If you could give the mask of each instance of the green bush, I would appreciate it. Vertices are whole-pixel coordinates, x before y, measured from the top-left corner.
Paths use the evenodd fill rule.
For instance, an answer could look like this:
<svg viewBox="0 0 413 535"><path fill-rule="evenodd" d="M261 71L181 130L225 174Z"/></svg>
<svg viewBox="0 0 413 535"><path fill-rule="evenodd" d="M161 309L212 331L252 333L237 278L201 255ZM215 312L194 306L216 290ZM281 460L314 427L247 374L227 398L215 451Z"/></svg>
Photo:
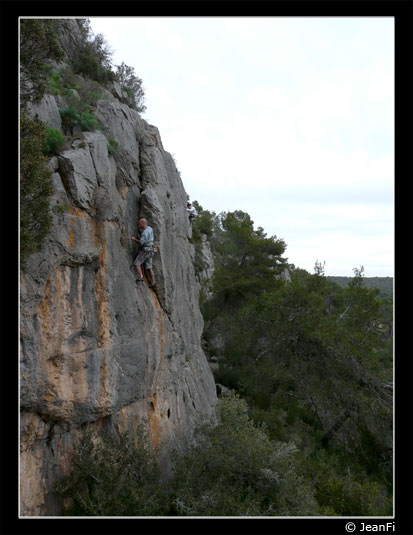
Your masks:
<svg viewBox="0 0 413 535"><path fill-rule="evenodd" d="M46 128L47 136L44 146L43 151L44 155L49 156L55 154L62 148L65 143L65 139L62 133L59 129L53 128Z"/></svg>
<svg viewBox="0 0 413 535"><path fill-rule="evenodd" d="M91 131L102 128L96 116L86 109L80 113L74 106L70 106L70 107L64 110L59 110L62 120L62 124L65 130L71 130L75 125L79 124L83 131Z"/></svg>
<svg viewBox="0 0 413 535"><path fill-rule="evenodd" d="M89 91L88 95L89 97L89 102L93 105L95 105L97 101L101 99L102 97L102 95L93 91Z"/></svg>
<svg viewBox="0 0 413 535"><path fill-rule="evenodd" d="M86 31L85 40L82 46L78 52L73 63L73 68L76 73L85 76L102 83L113 81L115 80L115 74L112 69L111 61L112 53L102 34L93 36L90 28Z"/></svg>
<svg viewBox="0 0 413 535"><path fill-rule="evenodd" d="M66 97L70 97L74 96L74 93L72 89L68 88L63 88L61 94L65 96Z"/></svg>
<svg viewBox="0 0 413 535"><path fill-rule="evenodd" d="M84 516L144 516L161 515L168 511L168 501L165 488L161 483L161 469L154 450L150 445L143 430L139 429L134 436L126 434L116 439L105 434L98 439L87 433L75 449L74 468L69 475L58 482L55 491L65 499L65 515Z"/></svg>
<svg viewBox="0 0 413 535"><path fill-rule="evenodd" d="M136 74L134 68L123 63L119 66L117 66L116 75L116 80L120 83L123 90L127 93L129 98L133 100L133 108L139 112L143 112L147 109L144 103L145 93L142 85L142 81Z"/></svg>
<svg viewBox="0 0 413 535"><path fill-rule="evenodd" d="M71 89L79 90L82 88L81 87L78 82L78 78L72 67L69 65L62 69L61 71L62 83L63 87L65 87Z"/></svg>
<svg viewBox="0 0 413 535"><path fill-rule="evenodd" d="M82 130L91 131L99 129L101 129L101 126L96 116L89 111L87 110L86 110L81 113L80 118L80 124L82 128Z"/></svg>
<svg viewBox="0 0 413 535"><path fill-rule="evenodd" d="M173 452L170 458L173 463L172 471L167 475L162 470L157 451L151 447L142 429L133 437L126 434L117 440L104 435L99 440L87 434L76 449L72 472L57 484L56 491L65 501L65 514L84 516L230 516L317 515L318 510L311 487L305 483L299 474L295 463L296 447L291 443L274 442L270 440L265 428L254 423L249 416L246 403L233 393L218 401L216 417L201 424L196 432L194 445L186 452Z"/></svg>
<svg viewBox="0 0 413 535"><path fill-rule="evenodd" d="M109 138L108 140L107 149L108 147L108 152L113 155L116 154L119 146L119 143L115 140L113 138Z"/></svg>
<svg viewBox="0 0 413 535"><path fill-rule="evenodd" d="M202 206L196 201L194 201L193 204L198 214L195 220L192 224L192 243L197 244L201 244L202 240L202 234L206 234L209 240L212 237L213 233L214 222L216 218L216 215L213 211L212 213L207 210L203 210Z"/></svg>
<svg viewBox="0 0 413 535"><path fill-rule="evenodd" d="M60 95L62 90L61 83L61 78L60 74L56 73L55 73L51 75L50 84L50 89L54 95Z"/></svg>
<svg viewBox="0 0 413 535"><path fill-rule="evenodd" d="M212 213L207 210L204 210L200 204L194 200L193 205L197 211L198 215L193 224L193 233L194 231L198 234L206 234L209 240L212 237L214 221L216 215L213 211Z"/></svg>
<svg viewBox="0 0 413 535"><path fill-rule="evenodd" d="M65 68L57 70L51 66L50 68L51 72L50 77L50 86L49 88L52 93L58 95L63 95L67 97L75 97L73 90L78 90L82 88L76 81L75 74L70 66L65 67Z"/></svg>
<svg viewBox="0 0 413 535"><path fill-rule="evenodd" d="M50 230L52 221L49 209L50 199L53 192L51 178L51 172L47 168L48 158L44 156L43 151L46 140L46 132L44 124L37 120L32 120L22 112L20 118L20 256L21 270L25 270L28 257L32 254L40 250Z"/></svg>
<svg viewBox="0 0 413 535"><path fill-rule="evenodd" d="M96 107L97 101L103 99L107 99L107 96L102 95L102 86L96 81L86 77L82 80L81 87L78 83L77 84L78 80L74 74L73 77L73 86L78 92L80 99L77 99L77 103L73 101L73 105L78 108L80 112L84 111L86 109L90 110Z"/></svg>
<svg viewBox="0 0 413 535"><path fill-rule="evenodd" d="M75 125L80 123L80 114L77 109L73 106L71 106L63 110L59 110L60 115L62 120L62 125L65 130L68 130L74 127Z"/></svg>
<svg viewBox="0 0 413 535"><path fill-rule="evenodd" d="M318 509L311 489L299 474L295 462L296 448L294 444L271 441L265 428L254 423L249 416L246 402L233 393L228 396L220 399L217 406L217 420L203 424L198 431L196 444L178 459L175 477L175 493L174 504L177 514L193 516L287 516L314 515L318 514Z"/></svg>
<svg viewBox="0 0 413 535"><path fill-rule="evenodd" d="M392 500L387 494L384 486L375 481L371 480L363 470L352 470L340 452L334 453L319 450L305 462L309 477L314 481L317 501L321 508L330 510L330 514L338 516L361 516L392 515Z"/></svg>

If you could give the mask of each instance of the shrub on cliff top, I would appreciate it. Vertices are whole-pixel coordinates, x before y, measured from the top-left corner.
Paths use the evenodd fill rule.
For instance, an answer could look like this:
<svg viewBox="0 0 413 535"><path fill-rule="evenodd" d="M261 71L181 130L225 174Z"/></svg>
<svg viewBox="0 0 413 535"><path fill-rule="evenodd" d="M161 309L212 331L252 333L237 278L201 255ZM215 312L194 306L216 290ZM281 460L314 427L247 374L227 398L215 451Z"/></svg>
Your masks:
<svg viewBox="0 0 413 535"><path fill-rule="evenodd" d="M58 61L62 59L64 54L59 42L57 30L56 21L52 19L21 19L20 24L20 100L23 109L31 101L36 102L40 101L46 90L50 80L50 67L47 63L50 59Z"/></svg>
<svg viewBox="0 0 413 535"><path fill-rule="evenodd" d="M111 61L113 53L102 34L98 34L94 36L88 19L84 19L80 27L83 37L83 43L77 54L72 66L75 73L88 77L100 83L110 82L115 80L115 74L113 70Z"/></svg>
<svg viewBox="0 0 413 535"><path fill-rule="evenodd" d="M144 104L144 98L145 94L142 85L142 80L137 76L133 67L129 66L122 62L122 64L117 67L116 74L116 78L119 82L124 90L127 92L128 96L134 100L134 108L139 112L143 112L146 110L146 106Z"/></svg>
<svg viewBox="0 0 413 535"><path fill-rule="evenodd" d="M195 200L193 203L198 215L192 225L193 235L193 241L201 241L201 234L206 234L209 240L212 236L213 232L214 221L217 215L213 212L212 213L207 210L204 210L202 206Z"/></svg>

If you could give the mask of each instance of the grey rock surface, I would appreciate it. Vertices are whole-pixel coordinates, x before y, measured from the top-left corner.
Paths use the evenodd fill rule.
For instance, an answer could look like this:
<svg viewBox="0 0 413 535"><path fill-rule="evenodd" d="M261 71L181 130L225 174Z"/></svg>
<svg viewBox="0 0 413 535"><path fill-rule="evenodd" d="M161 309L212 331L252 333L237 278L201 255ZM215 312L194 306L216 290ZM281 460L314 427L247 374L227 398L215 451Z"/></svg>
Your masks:
<svg viewBox="0 0 413 535"><path fill-rule="evenodd" d="M74 19L57 19L59 27L58 33L60 42L66 57L69 62L74 61L79 51L82 40L82 36L81 31L76 20Z"/></svg>
<svg viewBox="0 0 413 535"><path fill-rule="evenodd" d="M49 127L52 128L61 129L62 123L60 115L58 106L55 99L53 95L46 94L42 99L37 105L33 105L29 110L29 116L34 119L36 116Z"/></svg>
<svg viewBox="0 0 413 535"><path fill-rule="evenodd" d="M207 238L207 234L201 234L201 243L199 247L202 267L201 271L196 275L199 281L200 287L204 293L207 298L211 295L210 286L211 281L214 274L215 266L211 246Z"/></svg>
<svg viewBox="0 0 413 535"><path fill-rule="evenodd" d="M43 250L29 257L27 273L21 273L20 296L20 341L21 475L20 514L24 516L59 515L62 505L52 489L55 481L70 470L73 447L87 428L98 430L106 426L115 432L134 429L140 422L147 426L154 445L165 444L171 447L184 447L189 444L194 427L202 415L212 414L216 399L215 382L201 346L203 322L198 303L198 287L191 258L185 191L172 157L163 148L158 130L144 121L136 111L114 99L98 101L96 113L103 127L103 131L81 132L81 143L61 152L50 162L54 191L51 206L53 226ZM130 236L137 235L138 217L145 217L153 229L159 249L153 260L158 295L145 284L138 286L132 263L138 251ZM115 155L108 154L108 138L114 138L120 145Z"/></svg>
<svg viewBox="0 0 413 535"><path fill-rule="evenodd" d="M86 148L78 148L80 149L68 150L61 153L58 158L59 164L59 170L63 180L76 205L90 213L95 206L94 202L98 187L96 172L90 151Z"/></svg>

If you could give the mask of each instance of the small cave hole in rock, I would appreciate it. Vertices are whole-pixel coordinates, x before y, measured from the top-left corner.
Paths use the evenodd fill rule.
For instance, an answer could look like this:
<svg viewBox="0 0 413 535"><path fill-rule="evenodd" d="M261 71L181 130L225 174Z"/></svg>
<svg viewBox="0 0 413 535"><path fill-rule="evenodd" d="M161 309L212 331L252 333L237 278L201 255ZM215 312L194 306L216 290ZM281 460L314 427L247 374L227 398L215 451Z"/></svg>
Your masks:
<svg viewBox="0 0 413 535"><path fill-rule="evenodd" d="M149 405L150 410L153 411L155 410L153 402L150 402Z"/></svg>
<svg viewBox="0 0 413 535"><path fill-rule="evenodd" d="M168 409L167 414L168 420L170 417L170 409Z"/></svg>

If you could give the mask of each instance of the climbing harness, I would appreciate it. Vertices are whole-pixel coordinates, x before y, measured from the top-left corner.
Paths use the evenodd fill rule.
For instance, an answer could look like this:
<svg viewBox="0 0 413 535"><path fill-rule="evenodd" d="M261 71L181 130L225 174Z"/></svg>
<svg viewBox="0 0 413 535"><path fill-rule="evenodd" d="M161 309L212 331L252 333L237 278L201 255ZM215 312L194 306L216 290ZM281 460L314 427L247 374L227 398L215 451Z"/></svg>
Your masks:
<svg viewBox="0 0 413 535"><path fill-rule="evenodd" d="M154 247L155 246L150 245L148 246L143 246L142 248L143 254L145 259L153 257L155 252Z"/></svg>

